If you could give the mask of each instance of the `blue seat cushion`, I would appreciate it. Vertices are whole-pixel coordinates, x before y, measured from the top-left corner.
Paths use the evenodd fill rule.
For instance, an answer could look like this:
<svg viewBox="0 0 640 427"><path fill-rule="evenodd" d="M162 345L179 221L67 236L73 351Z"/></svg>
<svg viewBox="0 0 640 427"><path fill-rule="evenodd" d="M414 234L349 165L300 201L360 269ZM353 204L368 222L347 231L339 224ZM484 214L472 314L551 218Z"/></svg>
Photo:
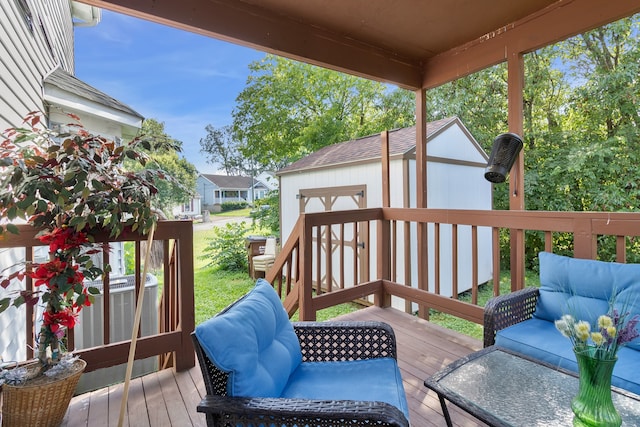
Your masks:
<svg viewBox="0 0 640 427"><path fill-rule="evenodd" d="M391 358L378 358L365 360L328 362L302 362L293 373L282 393L282 398L298 398L328 400L347 400L376 401L388 403L400 409L408 420L409 416L407 403L401 375L395 359ZM337 388L336 384L342 384Z"/></svg>
<svg viewBox="0 0 640 427"><path fill-rule="evenodd" d="M577 363L570 340L562 335L552 322L536 318L532 318L499 331L496 336L496 345L530 357L578 373ZM614 368L611 384L640 395L640 352L632 348L623 347L618 350L618 360Z"/></svg>
<svg viewBox="0 0 640 427"><path fill-rule="evenodd" d="M570 314L577 320L584 320L595 326L598 316L608 313L610 302L614 301L616 309L621 313L640 314L640 264L629 264L572 258L541 251L539 255L540 273L540 296L538 300L534 317L552 322L559 319L566 314ZM628 344L629 347L640 350L640 338Z"/></svg>
<svg viewBox="0 0 640 427"><path fill-rule="evenodd" d="M195 334L209 359L222 371L229 373L227 392L229 396L258 397L279 397L289 378L301 362L302 358L299 340L277 294L271 285L265 279L259 279L252 290L227 310L197 326L195 330Z"/></svg>

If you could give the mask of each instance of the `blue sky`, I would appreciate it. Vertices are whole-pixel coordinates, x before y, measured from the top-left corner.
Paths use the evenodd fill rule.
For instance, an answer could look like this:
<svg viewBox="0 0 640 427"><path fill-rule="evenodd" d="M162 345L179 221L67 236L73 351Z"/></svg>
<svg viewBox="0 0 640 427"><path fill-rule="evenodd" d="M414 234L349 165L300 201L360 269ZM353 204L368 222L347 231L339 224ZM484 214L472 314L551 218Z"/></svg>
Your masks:
<svg viewBox="0 0 640 427"><path fill-rule="evenodd" d="M232 123L231 113L237 96L244 88L249 71L248 66L251 62L262 58L264 53L225 42L103 10L101 22L96 27L77 28L75 34L75 69L76 77L128 105L146 118L153 118L165 124L165 130L170 136L183 142L183 155L203 173L215 173L218 168L207 163L200 151L199 140L206 136L205 125L210 124L217 128Z"/></svg>

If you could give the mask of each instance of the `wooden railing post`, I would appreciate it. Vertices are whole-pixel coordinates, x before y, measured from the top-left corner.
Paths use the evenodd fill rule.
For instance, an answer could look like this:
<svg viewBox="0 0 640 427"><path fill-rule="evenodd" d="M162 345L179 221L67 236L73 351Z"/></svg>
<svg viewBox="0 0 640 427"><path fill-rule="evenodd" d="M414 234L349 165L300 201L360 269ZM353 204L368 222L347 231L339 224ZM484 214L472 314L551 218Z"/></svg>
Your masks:
<svg viewBox="0 0 640 427"><path fill-rule="evenodd" d="M581 218L576 220L574 226L574 258L595 259L597 256L597 237L592 229L592 222L591 218Z"/></svg>
<svg viewBox="0 0 640 427"><path fill-rule="evenodd" d="M178 352L176 350L176 360L175 367L177 371L185 370L195 366L195 354L190 335L195 328L194 280L193 255L194 257L193 244L193 228L191 223L185 223L189 227L185 227L181 233L178 242L178 253L179 257L178 268L178 274L179 280L178 287L179 323L179 327L181 334L181 341Z"/></svg>
<svg viewBox="0 0 640 427"><path fill-rule="evenodd" d="M298 293L299 297L299 319L302 321L312 321L316 320L316 314L313 308L313 271L312 267L313 263L313 227L307 219L306 214L301 214L302 224L302 229L300 247L302 251L300 270L302 280L299 282L300 290ZM317 238L321 239L320 231Z"/></svg>
<svg viewBox="0 0 640 427"><path fill-rule="evenodd" d="M377 260L376 264L377 272L376 280L391 280L391 232L390 221L387 219L377 221ZM391 304L391 295L384 291L384 289L374 295L374 304L379 307L389 307Z"/></svg>

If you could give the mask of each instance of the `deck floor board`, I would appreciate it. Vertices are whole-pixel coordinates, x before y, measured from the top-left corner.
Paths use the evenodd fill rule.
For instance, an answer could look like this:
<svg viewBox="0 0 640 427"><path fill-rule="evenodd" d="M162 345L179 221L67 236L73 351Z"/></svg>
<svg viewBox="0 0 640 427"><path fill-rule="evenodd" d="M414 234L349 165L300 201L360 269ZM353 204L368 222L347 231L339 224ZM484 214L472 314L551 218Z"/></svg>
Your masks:
<svg viewBox="0 0 640 427"><path fill-rule="evenodd" d="M439 427L445 424L436 394L426 389L423 384L424 379L455 360L481 348L481 342L393 309L370 307L341 317L340 320L378 320L388 322L393 328L397 337L399 365L402 373L409 406L412 427ZM199 366L184 372L161 371L131 381L124 426L206 426L204 414L197 413L196 406L205 393ZM63 427L96 426L117 426L118 422L123 385L120 384L74 397L63 423ZM456 427L477 427L485 425L454 406L449 405L451 416Z"/></svg>

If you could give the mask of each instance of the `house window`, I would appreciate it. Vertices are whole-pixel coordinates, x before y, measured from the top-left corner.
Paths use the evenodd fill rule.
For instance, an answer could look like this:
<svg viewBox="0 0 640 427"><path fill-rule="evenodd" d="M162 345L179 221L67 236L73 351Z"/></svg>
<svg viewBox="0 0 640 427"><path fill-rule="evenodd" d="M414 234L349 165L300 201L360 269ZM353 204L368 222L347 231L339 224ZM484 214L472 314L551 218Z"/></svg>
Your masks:
<svg viewBox="0 0 640 427"><path fill-rule="evenodd" d="M29 30L33 33L33 16L30 8L26 0L16 0L17 7L21 14Z"/></svg>

